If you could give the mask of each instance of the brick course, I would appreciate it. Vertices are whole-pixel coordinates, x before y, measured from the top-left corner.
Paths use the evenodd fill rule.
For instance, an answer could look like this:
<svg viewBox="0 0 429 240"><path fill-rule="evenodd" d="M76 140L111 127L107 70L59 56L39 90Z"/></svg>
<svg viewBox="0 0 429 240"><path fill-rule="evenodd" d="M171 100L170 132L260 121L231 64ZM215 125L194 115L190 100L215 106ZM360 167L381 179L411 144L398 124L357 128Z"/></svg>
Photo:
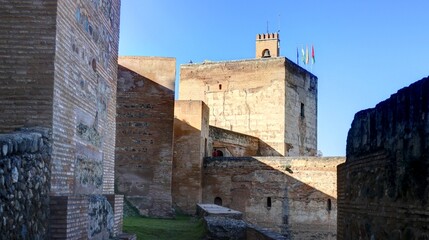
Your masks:
<svg viewBox="0 0 429 240"><path fill-rule="evenodd" d="M52 115L53 111L52 106L54 82L55 37L57 1L50 0L46 1L1 1L0 17L0 103L2 107L0 117L0 132L9 132L24 126L35 126L52 127Z"/></svg>

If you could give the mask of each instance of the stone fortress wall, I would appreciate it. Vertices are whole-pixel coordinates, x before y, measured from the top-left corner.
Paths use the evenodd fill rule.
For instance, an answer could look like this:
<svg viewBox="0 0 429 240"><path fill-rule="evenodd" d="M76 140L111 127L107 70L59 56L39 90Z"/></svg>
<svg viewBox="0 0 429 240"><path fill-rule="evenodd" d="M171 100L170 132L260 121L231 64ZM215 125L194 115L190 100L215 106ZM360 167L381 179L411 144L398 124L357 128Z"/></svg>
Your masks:
<svg viewBox="0 0 429 240"><path fill-rule="evenodd" d="M361 111L356 114L348 134L347 143L347 159L345 163L338 166L338 239L429 239L429 128L429 78L425 78L407 87L400 90L388 99L378 104L373 108Z"/></svg>
<svg viewBox="0 0 429 240"><path fill-rule="evenodd" d="M174 124L171 126L172 96L174 67L166 64L171 61L162 58L124 57L119 60L118 90L117 143L117 188L129 199L139 199L131 202L143 215L169 217L163 209L173 206L180 213L195 214L197 203L211 203L220 201L227 206L242 211L248 221L286 234L311 239L329 239L336 235L336 193L335 166L345 160L341 158L284 158L283 155L315 155L317 147L316 135L317 105L317 78L286 58L260 59L181 65L180 99L174 103ZM236 158L209 158L214 150L221 150L224 156L232 156ZM168 136L173 127L173 147L169 146L163 137ZM169 160L169 150L173 152L172 169ZM156 138L157 144L149 145L148 139ZM166 207L162 209L152 207L155 202ZM280 157L253 157L275 155ZM171 193L171 202L165 201ZM161 156L153 151L163 151ZM154 196L164 196L154 201ZM143 107L148 105L154 106L149 109ZM149 77L148 72L157 74ZM142 147L148 152L141 152Z"/></svg>
<svg viewBox="0 0 429 240"><path fill-rule="evenodd" d="M347 138L347 160L340 158L315 158L317 146L317 77L285 58L278 56L278 35L258 35L257 59L181 65L180 100L174 105L175 59L123 57L118 71L119 12L120 0L48 0L44 1L3 1L0 10L0 81L0 102L2 109L0 120L0 238L101 239L112 238L121 231L123 196L114 194L115 188L145 215L171 218L173 206L186 213L194 213L196 203L217 203L242 211L247 221L302 239L332 239L337 234L339 239L429 239L428 221L429 175L428 153L429 79L425 78L400 91L375 107L356 114ZM235 157L208 157L216 147ZM272 58L265 58L264 49L272 49ZM338 163L338 205L335 167ZM115 186L115 164L118 172Z"/></svg>
<svg viewBox="0 0 429 240"><path fill-rule="evenodd" d="M260 154L267 156L315 156L317 149L317 77L306 71L286 58L280 57L276 58L270 58L217 62L206 62L198 64L189 64L181 65L179 100L200 100L206 103L210 109L210 125L259 138L267 145Z"/></svg>
<svg viewBox="0 0 429 240"><path fill-rule="evenodd" d="M243 212L243 219L253 224L282 233L295 239L333 239L336 235L337 200L336 171L336 166L346 160L340 157L327 157L323 158L313 157L216 157L212 158L205 158L203 172L203 203L221 202L221 205Z"/></svg>

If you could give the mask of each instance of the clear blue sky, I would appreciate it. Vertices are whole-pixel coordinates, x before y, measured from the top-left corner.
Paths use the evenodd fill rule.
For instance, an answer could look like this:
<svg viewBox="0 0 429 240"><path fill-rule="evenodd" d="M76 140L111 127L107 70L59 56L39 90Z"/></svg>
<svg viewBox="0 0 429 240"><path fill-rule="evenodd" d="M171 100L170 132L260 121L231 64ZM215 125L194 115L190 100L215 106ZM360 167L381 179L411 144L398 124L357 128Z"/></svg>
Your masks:
<svg viewBox="0 0 429 240"><path fill-rule="evenodd" d="M195 62L255 58L255 37L257 33L265 33L269 21L269 31L274 32L280 29L281 47L281 55L296 61L296 48L307 44L315 46L316 62L310 70L318 77L318 148L322 151L324 156L345 156L346 137L355 112L374 106L401 88L429 75L429 1L425 0L301 0L297 1L285 0L198 0L175 1L171 0L122 0L119 55L130 55L175 57L178 65L191 61Z"/></svg>

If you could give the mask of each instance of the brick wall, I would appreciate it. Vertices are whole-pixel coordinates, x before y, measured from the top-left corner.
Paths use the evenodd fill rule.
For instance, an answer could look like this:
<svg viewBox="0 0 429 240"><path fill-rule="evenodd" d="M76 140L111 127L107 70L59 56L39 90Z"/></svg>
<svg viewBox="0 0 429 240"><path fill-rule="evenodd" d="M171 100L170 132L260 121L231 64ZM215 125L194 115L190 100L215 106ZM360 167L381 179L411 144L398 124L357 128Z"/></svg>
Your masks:
<svg viewBox="0 0 429 240"><path fill-rule="evenodd" d="M123 221L123 212L124 200L124 196L122 195L115 195L111 194L113 195L106 195L107 199L112 206L114 211L114 228L113 230L115 234L116 235L120 233L122 233Z"/></svg>
<svg viewBox="0 0 429 240"><path fill-rule="evenodd" d="M213 203L216 197L222 198L222 205L243 212L245 220L262 227L293 236L297 239L327 239L334 238L336 234L336 221L337 209L336 200L337 196L336 175L336 166L344 162L344 158L286 157L249 157L245 158L205 158L203 173L203 203ZM330 201L330 208L327 206Z"/></svg>
<svg viewBox="0 0 429 240"><path fill-rule="evenodd" d="M429 237L428 223L429 215L428 204L429 194L429 130L429 78L425 78L399 91L388 99L378 104L374 108L361 111L356 114L348 134L347 143L347 161L338 167L338 239L424 239Z"/></svg>
<svg viewBox="0 0 429 240"><path fill-rule="evenodd" d="M208 147L208 139L209 131L208 120L209 108L201 101L175 101L174 140L173 176L172 191L174 207L180 211L190 214L195 214L196 210L196 204L202 202L202 172L203 158L210 154Z"/></svg>
<svg viewBox="0 0 429 240"><path fill-rule="evenodd" d="M51 196L50 201L50 209L51 213L50 216L50 239L87 239L87 235L88 217L86 213L88 212L88 202L87 197L83 196Z"/></svg>
<svg viewBox="0 0 429 240"><path fill-rule="evenodd" d="M210 107L210 125L259 138L266 145L261 150L261 154L267 156L280 156L315 155L317 147L316 123L317 119L317 78L313 75L284 57L263 59L217 62L207 62L199 64L187 64L181 66L179 100L202 100Z"/></svg>
<svg viewBox="0 0 429 240"><path fill-rule="evenodd" d="M164 217L172 216L171 207L172 202L171 191L172 166L173 158L173 130L175 63L175 58L137 57L120 57L119 62L117 98L117 117L116 168L117 192L125 195L128 201L138 209L142 215Z"/></svg>
<svg viewBox="0 0 429 240"><path fill-rule="evenodd" d="M53 155L51 189L51 194L56 195L93 192L110 194L114 192L114 155L115 131L117 60L119 33L119 13L120 1L116 0L96 1L64 1L58 1L56 27L55 64L53 100ZM94 183L98 180L91 180L89 185L75 175L79 170L89 168L93 169L97 178L102 178L102 184Z"/></svg>
<svg viewBox="0 0 429 240"><path fill-rule="evenodd" d="M35 126L52 127L52 115L53 111L52 107L54 72L56 16L57 12L57 1L52 0L42 1L1 1L0 16L0 100L1 107L0 116L0 132L9 132L24 126Z"/></svg>

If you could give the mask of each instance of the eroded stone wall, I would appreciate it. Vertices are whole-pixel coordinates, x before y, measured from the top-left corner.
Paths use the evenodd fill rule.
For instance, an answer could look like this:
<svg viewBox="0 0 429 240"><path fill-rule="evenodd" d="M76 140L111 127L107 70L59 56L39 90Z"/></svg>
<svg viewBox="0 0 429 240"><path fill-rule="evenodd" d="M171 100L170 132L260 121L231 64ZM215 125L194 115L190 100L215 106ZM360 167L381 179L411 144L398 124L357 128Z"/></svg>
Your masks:
<svg viewBox="0 0 429 240"><path fill-rule="evenodd" d="M428 221L429 217L429 107L429 78L425 78L407 87L402 89L388 99L378 104L374 108L361 111L356 114L348 134L347 143L347 162L338 167L338 192L339 196L338 229L338 239L429 239Z"/></svg>
<svg viewBox="0 0 429 240"><path fill-rule="evenodd" d="M117 97L117 110L116 125L117 129L116 150L116 177L117 191L125 195L127 200L137 208L142 215L162 217L168 217L172 215L172 198L171 194L173 154L173 135L174 101L175 58L139 57L119 57L119 63Z"/></svg>
<svg viewBox="0 0 429 240"><path fill-rule="evenodd" d="M202 101L192 101L180 100L175 102L174 139L173 177L172 188L173 202L174 206L179 212L183 212L189 214L196 214L196 204L202 202L202 176L203 158L210 155L208 147L209 129L208 121L209 109Z"/></svg>
<svg viewBox="0 0 429 240"><path fill-rule="evenodd" d="M334 239L336 235L336 228L337 206L336 165L345 162L345 158L287 157L249 157L245 158L205 158L203 173L203 203L214 203L215 198L220 198L224 206L243 212L245 220L256 225L292 236L296 239Z"/></svg>
<svg viewBox="0 0 429 240"><path fill-rule="evenodd" d="M181 66L179 100L202 100L210 107L210 125L259 138L265 146L261 150L261 155L268 156L282 156L315 155L317 148L317 78L313 75L292 62L286 58L268 58L264 59L217 62L206 62L199 64L187 64Z"/></svg>

